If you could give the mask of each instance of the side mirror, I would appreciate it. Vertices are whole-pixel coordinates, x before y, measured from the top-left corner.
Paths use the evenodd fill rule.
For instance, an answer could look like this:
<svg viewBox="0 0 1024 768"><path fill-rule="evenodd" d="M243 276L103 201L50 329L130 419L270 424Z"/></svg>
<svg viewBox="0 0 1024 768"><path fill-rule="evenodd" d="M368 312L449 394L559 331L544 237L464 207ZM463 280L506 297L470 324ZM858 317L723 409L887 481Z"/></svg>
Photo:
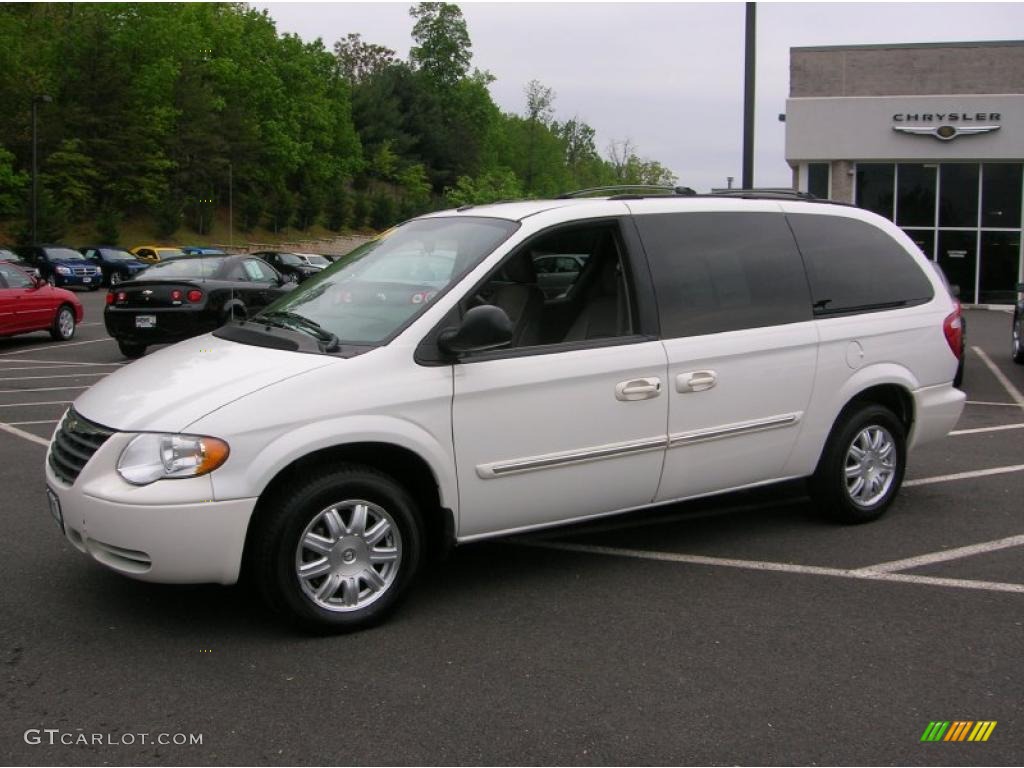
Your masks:
<svg viewBox="0 0 1024 768"><path fill-rule="evenodd" d="M481 351L503 347L511 342L515 326L503 309L492 305L476 306L467 311L459 327L446 329L438 336L438 346L444 352L452 356L473 352Z"/></svg>
<svg viewBox="0 0 1024 768"><path fill-rule="evenodd" d="M38 289L41 288L47 284L47 280L44 280L38 273L32 276L32 284L34 289Z"/></svg>

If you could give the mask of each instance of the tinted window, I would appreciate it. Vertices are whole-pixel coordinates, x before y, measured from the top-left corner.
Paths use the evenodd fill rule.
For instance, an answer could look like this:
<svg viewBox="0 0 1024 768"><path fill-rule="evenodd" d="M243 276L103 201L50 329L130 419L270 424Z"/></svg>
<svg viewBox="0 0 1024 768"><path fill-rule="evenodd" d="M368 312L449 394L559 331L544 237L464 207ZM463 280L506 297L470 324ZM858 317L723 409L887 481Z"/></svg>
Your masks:
<svg viewBox="0 0 1024 768"><path fill-rule="evenodd" d="M635 218L649 259L660 313L662 334L667 337L689 336L811 320L807 280L791 233L782 214L721 212L677 214L641 215Z"/></svg>
<svg viewBox="0 0 1024 768"><path fill-rule="evenodd" d="M939 227L977 227L978 221L979 166L975 164L942 164L940 171Z"/></svg>
<svg viewBox="0 0 1024 768"><path fill-rule="evenodd" d="M146 279L165 279L211 277L222 265L226 257L208 257L204 258L184 258L158 263L148 268L145 272Z"/></svg>
<svg viewBox="0 0 1024 768"><path fill-rule="evenodd" d="M932 286L918 265L904 248L881 229L860 220L837 216L789 214L788 218L795 234L806 264L816 314L828 314L890 307L927 301L933 297Z"/></svg>
<svg viewBox="0 0 1024 768"><path fill-rule="evenodd" d="M858 164L856 168L856 205L890 219L893 219L895 168L894 164Z"/></svg>
<svg viewBox="0 0 1024 768"><path fill-rule="evenodd" d="M898 171L897 222L900 226L917 227L934 227L935 218L936 166L919 164L899 164Z"/></svg>
<svg viewBox="0 0 1024 768"><path fill-rule="evenodd" d="M113 261L134 261L136 256L126 251L118 249L99 249L105 259Z"/></svg>
<svg viewBox="0 0 1024 768"><path fill-rule="evenodd" d="M983 168L982 197L982 227L1015 228L1021 225L1022 173L1024 166L1019 164L984 164Z"/></svg>
<svg viewBox="0 0 1024 768"><path fill-rule="evenodd" d="M276 282L277 278L276 274L269 267L259 260L251 259L247 259L244 263L244 269L250 280L257 282Z"/></svg>
<svg viewBox="0 0 1024 768"><path fill-rule="evenodd" d="M807 191L814 196L823 199L829 199L829 177L830 167L828 163L810 163L808 166L808 187Z"/></svg>

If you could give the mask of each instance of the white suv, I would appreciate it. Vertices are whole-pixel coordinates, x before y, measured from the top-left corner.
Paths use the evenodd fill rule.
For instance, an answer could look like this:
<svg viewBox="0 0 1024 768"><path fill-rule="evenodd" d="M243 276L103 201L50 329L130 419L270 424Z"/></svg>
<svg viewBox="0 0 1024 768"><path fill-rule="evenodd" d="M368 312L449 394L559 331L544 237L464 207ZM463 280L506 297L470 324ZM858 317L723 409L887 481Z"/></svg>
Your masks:
<svg viewBox="0 0 1024 768"><path fill-rule="evenodd" d="M53 436L45 467L50 503L70 542L97 561L123 574L150 581L234 583L245 572L273 607L307 625L340 630L368 625L395 605L428 553L453 542L466 542L798 478L807 478L821 512L848 523L875 519L890 505L902 482L908 449L945 435L959 417L966 396L952 386L959 348L959 309L914 244L893 223L856 208L798 200L626 196L597 199L559 199L462 208L415 219L351 254L251 319L160 351L106 378L76 400ZM582 265L571 286L547 299L538 284L533 259L570 254Z"/></svg>

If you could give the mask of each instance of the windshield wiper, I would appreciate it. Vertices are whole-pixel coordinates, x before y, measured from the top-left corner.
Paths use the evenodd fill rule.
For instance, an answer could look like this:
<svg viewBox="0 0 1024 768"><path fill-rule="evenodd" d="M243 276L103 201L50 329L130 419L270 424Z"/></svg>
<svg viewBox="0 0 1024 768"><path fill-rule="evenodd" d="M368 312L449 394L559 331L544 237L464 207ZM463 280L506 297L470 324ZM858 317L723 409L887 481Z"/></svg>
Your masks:
<svg viewBox="0 0 1024 768"><path fill-rule="evenodd" d="M289 322L294 324L300 329L315 337L324 344L324 352L330 352L337 351L340 347L340 339L336 334L323 328L320 324L311 319L297 313L281 310L275 310L258 315L252 322L265 323L282 327L290 327ZM279 318L288 322L275 321L270 318Z"/></svg>

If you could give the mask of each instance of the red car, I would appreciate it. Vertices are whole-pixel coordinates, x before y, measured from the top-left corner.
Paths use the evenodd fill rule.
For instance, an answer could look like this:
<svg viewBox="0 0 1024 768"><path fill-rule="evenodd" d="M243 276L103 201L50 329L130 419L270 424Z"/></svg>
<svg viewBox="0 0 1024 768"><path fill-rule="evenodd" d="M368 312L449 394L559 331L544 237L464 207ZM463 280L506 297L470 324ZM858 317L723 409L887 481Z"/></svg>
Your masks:
<svg viewBox="0 0 1024 768"><path fill-rule="evenodd" d="M48 329L54 340L63 341L71 339L74 335L77 324L82 321L84 314L83 306L74 294L66 290L48 285L45 281L9 262L0 261L0 337Z"/></svg>

